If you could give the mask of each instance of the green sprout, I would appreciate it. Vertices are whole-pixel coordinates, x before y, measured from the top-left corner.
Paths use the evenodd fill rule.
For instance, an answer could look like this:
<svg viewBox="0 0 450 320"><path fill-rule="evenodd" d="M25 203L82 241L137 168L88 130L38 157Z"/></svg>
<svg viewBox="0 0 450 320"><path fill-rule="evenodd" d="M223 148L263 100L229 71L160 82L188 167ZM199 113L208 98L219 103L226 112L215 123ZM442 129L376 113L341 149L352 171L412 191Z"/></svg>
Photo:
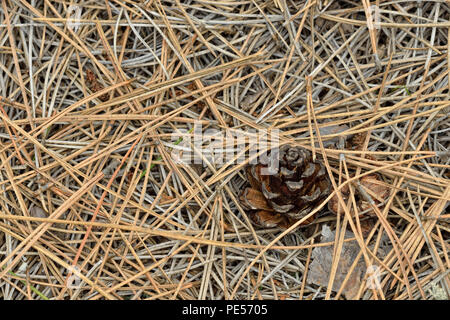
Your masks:
<svg viewBox="0 0 450 320"><path fill-rule="evenodd" d="M45 300L49 300L50 299L41 292L33 286L31 285L30 284L30 289L39 296L43 299ZM23 285L27 286L28 284L25 280L19 279L19 280ZM18 275L11 271L8 271L8 273L16 277L20 277Z"/></svg>

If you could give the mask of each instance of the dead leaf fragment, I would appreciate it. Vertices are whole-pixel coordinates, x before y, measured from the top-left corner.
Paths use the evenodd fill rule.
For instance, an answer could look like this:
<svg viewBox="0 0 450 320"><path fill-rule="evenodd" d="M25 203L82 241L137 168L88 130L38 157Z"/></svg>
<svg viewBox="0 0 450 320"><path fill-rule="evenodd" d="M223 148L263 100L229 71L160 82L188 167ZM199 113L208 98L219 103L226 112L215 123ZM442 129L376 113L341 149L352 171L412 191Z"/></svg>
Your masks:
<svg viewBox="0 0 450 320"><path fill-rule="evenodd" d="M365 215L372 216L377 216L367 197L368 196L371 198L376 206L386 201L390 194L390 190L381 180L377 174L371 174L360 179L360 183L362 190L355 188L355 196L358 213L364 212ZM328 206L329 210L336 214L344 214L344 210L339 203L337 194L330 199ZM347 203L350 195L349 187L346 184L341 190L342 197L345 203ZM354 209L352 205L350 208L350 214L354 217Z"/></svg>
<svg viewBox="0 0 450 320"><path fill-rule="evenodd" d="M30 214L32 217L43 218L47 218L48 216L47 212L44 211L41 207L37 206L32 206L34 207L30 208Z"/></svg>
<svg viewBox="0 0 450 320"><path fill-rule="evenodd" d="M345 125L330 125L325 127L319 128L320 135L323 137L323 136L335 134L340 134L345 131L349 130L348 126L344 124ZM343 135L342 133L342 135L331 138L323 141L324 148L325 147L337 147L339 143L339 139L341 138L345 141L353 137L351 136L353 135ZM319 148L319 143L318 142L314 145Z"/></svg>
<svg viewBox="0 0 450 320"><path fill-rule="evenodd" d="M361 180L361 184L365 191L370 194L374 201L379 203L385 201L389 195L389 189L385 184L384 186L379 176L375 174L371 174L373 175L364 176Z"/></svg>
<svg viewBox="0 0 450 320"><path fill-rule="evenodd" d="M98 81L97 77L93 71L89 69L87 69L86 72L86 82L90 90L94 93L95 93L105 88L103 88L103 87ZM108 94L104 94L99 97L99 99L104 102L108 100L109 97Z"/></svg>
<svg viewBox="0 0 450 320"><path fill-rule="evenodd" d="M313 260L309 268L307 282L315 285L327 287L329 281L333 259L333 246L315 247L311 256ZM344 242L334 280L332 290L336 292L340 289L352 265L358 254L360 249L356 241L349 242ZM356 297L366 270L365 264L362 258L353 271L343 290L344 296L348 299L353 299ZM332 232L328 226L324 225L322 231L322 236L321 243L329 242L333 242L335 237L335 232ZM350 238L354 236L351 232L347 231L345 237L346 238Z"/></svg>
<svg viewBox="0 0 450 320"><path fill-rule="evenodd" d="M312 261L309 267L307 279L308 283L320 286L327 288L333 262L334 248L331 244L331 246L317 247L313 249L311 255ZM344 242L342 248L332 287L332 291L337 292L341 289L345 279L350 271L350 269L360 252L360 248L356 240ZM361 285L366 286L369 282L363 283L366 275L370 276L374 270L378 270L379 266L375 264L367 267L362 256L361 256L342 290L343 295L350 300L356 299ZM332 231L326 224L322 228L322 237L320 243L335 242L335 231ZM382 244L377 251L377 255L382 261L393 248L388 244ZM354 238L356 236L352 232L347 230L345 234L344 239ZM369 244L369 249L373 251L375 246ZM367 281L371 281L367 277ZM368 285L366 289L370 289Z"/></svg>

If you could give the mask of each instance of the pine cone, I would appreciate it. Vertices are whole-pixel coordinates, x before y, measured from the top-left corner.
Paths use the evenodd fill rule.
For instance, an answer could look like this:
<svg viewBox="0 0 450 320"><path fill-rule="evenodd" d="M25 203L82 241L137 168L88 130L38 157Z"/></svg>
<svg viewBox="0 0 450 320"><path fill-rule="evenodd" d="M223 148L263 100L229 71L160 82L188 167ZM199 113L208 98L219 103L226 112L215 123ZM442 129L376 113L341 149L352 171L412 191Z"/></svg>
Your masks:
<svg viewBox="0 0 450 320"><path fill-rule="evenodd" d="M277 171L265 164L250 165L245 168L250 187L245 189L240 195L240 199L251 220L255 225L266 228L275 227L287 228L308 214L327 197L331 188L325 168L320 162L312 160L311 152L303 148L285 145L277 152L271 154L280 165ZM304 221L303 225L310 223L314 220L314 216ZM272 174L266 174L270 169Z"/></svg>

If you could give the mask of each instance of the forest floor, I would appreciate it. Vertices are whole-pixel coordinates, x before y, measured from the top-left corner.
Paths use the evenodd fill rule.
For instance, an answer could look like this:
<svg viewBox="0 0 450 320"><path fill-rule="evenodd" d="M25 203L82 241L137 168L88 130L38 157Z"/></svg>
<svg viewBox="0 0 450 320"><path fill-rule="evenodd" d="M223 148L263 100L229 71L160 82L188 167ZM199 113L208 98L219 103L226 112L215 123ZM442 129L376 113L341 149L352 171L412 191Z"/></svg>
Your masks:
<svg viewBox="0 0 450 320"><path fill-rule="evenodd" d="M448 299L450 292L449 225L450 103L450 5L444 1L293 1L289 0L91 1L1 0L0 15L0 299L282 299ZM248 184L245 168L260 155L251 156L252 146L243 142L257 139L260 153L282 145L305 148L325 170L330 192L303 217L286 226L275 221L274 208L267 208L265 226L254 224L241 196ZM250 200L265 208L270 194L258 192Z"/></svg>

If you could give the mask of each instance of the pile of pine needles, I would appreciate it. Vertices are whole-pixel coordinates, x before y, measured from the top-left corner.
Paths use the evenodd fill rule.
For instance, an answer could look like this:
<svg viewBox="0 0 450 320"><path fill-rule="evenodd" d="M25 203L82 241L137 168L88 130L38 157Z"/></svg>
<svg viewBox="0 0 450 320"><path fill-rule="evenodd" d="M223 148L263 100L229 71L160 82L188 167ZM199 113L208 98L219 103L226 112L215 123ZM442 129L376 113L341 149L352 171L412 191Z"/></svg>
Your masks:
<svg viewBox="0 0 450 320"><path fill-rule="evenodd" d="M367 266L375 264L380 268L378 287L368 287L363 278L356 299L447 299L449 294L449 215L446 211L450 195L449 173L450 5L445 1L322 1L262 0L88 1L0 0L0 299L344 299L343 290L332 290L343 241L320 243L323 224L340 234L351 230ZM211 128L219 132L279 129L281 143L303 146L324 162L333 181L332 196L341 193L343 181L377 172L381 184L389 188L389 196L377 210L370 231L362 233L359 215L350 215L349 209L356 200L354 191L342 215L331 214L325 201L315 212L319 217L309 226L287 230L257 228L250 223L238 197L246 182L243 168L249 161L186 163L174 161L171 153L189 148L194 126L201 124L203 132ZM306 282L314 247L331 245L334 255L327 287ZM391 250L379 257L376 248L384 241Z"/></svg>

